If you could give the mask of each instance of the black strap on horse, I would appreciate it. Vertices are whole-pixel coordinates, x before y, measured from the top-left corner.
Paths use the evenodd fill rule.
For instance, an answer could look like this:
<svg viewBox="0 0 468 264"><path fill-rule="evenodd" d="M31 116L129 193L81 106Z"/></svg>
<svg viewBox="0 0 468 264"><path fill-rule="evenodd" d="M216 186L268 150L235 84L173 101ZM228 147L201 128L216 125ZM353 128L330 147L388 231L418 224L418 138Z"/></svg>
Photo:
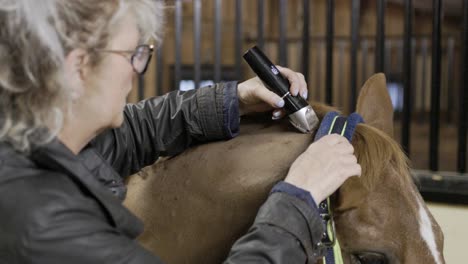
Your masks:
<svg viewBox="0 0 468 264"><path fill-rule="evenodd" d="M319 212L326 230L317 246L317 247L326 249L326 253L323 259L323 264L342 264L343 262L341 254L341 249L337 238L333 216L333 211L331 207L330 197L320 203L318 207ZM336 112L328 112L322 120L321 124L315 136L314 142L326 135L333 134L338 134L346 137L351 142L355 130L357 125L364 122L363 118L359 114L354 113L347 117L341 116Z"/></svg>

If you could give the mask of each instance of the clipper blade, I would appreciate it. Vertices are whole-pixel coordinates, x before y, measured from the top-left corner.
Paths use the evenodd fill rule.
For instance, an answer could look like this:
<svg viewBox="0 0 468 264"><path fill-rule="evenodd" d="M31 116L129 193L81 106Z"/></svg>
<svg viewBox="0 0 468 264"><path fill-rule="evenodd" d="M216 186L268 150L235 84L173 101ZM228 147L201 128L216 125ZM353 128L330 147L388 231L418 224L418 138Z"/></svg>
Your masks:
<svg viewBox="0 0 468 264"><path fill-rule="evenodd" d="M317 126L318 128L319 120L316 114L310 105L305 107L304 107L297 111L289 115L289 119L291 124L303 133L312 133L316 130Z"/></svg>

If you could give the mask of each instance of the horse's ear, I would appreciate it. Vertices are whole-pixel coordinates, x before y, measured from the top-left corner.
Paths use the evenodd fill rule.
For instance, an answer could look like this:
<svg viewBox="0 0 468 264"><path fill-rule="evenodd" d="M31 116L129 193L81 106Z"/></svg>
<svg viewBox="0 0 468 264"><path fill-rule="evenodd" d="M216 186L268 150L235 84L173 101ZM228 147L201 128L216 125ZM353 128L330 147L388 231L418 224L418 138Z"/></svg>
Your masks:
<svg viewBox="0 0 468 264"><path fill-rule="evenodd" d="M361 89L358 99L357 106L357 111L364 119L366 123L382 131L393 137L393 107L386 85L386 79L384 73L378 73L369 78Z"/></svg>

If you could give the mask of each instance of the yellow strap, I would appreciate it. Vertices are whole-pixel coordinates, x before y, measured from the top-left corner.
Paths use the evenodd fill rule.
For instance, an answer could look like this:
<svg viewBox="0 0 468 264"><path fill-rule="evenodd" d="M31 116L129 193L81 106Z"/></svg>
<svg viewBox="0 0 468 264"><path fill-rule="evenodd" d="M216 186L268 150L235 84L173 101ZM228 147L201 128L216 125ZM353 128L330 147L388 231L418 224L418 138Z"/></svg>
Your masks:
<svg viewBox="0 0 468 264"><path fill-rule="evenodd" d="M335 239L335 243L333 247L333 252L335 260L335 264L344 264L341 252L341 248L338 239L333 237L333 234L331 225L331 221L329 221L327 225L327 232L329 236L332 240ZM330 200L328 196L327 201L327 206L329 214L332 215L330 203ZM338 117L339 116L336 116L333 121L331 126L330 127L328 134L330 134L334 126L335 122ZM341 132L341 136L343 136L345 132L347 126L347 122L346 121ZM323 257L323 264L327 264L326 259L327 258Z"/></svg>

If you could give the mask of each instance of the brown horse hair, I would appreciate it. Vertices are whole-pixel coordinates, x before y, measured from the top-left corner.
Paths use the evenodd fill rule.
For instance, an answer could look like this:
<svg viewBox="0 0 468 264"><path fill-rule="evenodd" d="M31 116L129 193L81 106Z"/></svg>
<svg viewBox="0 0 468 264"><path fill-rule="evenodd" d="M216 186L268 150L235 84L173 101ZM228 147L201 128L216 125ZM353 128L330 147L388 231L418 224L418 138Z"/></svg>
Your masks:
<svg viewBox="0 0 468 264"><path fill-rule="evenodd" d="M397 179L393 182L402 186L407 186L412 183L409 172L409 160L402 150L400 146L395 140L385 133L367 124L359 124L356 129L352 142L358 162L362 168L362 175L366 175L360 179L366 189L371 190L378 184L382 182L384 175L395 175Z"/></svg>

